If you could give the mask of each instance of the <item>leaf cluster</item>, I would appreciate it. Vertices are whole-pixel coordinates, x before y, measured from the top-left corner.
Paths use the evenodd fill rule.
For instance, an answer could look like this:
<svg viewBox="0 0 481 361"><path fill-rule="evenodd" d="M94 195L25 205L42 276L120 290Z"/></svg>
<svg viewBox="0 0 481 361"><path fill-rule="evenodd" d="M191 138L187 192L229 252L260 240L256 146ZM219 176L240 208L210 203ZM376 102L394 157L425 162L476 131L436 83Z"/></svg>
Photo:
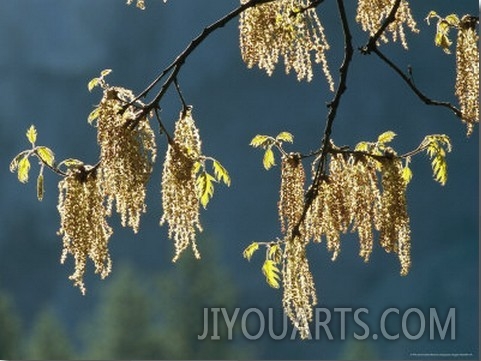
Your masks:
<svg viewBox="0 0 481 361"><path fill-rule="evenodd" d="M214 183L218 183L223 182L226 186L230 186L231 182L231 179L229 174L225 167L218 161L211 157L206 157L202 156L200 160L195 162L194 167L196 174L197 172L196 184L197 192L199 200L201 204L205 209L213 196L214 192ZM214 176L206 171L206 161L211 161L212 169Z"/></svg>
<svg viewBox="0 0 481 361"><path fill-rule="evenodd" d="M27 183L29 179L29 173L31 166L29 158L32 157L36 157L39 162L40 167L38 176L37 177L37 197L40 202L43 198L44 194L44 180L43 171L45 166L54 169L55 167L55 157L53 151L49 148L45 146L36 146L37 136L37 132L35 126L31 125L26 133L26 137L32 147L21 152L14 157L10 164L10 170L12 173L16 172L18 179L21 183Z"/></svg>
<svg viewBox="0 0 481 361"><path fill-rule="evenodd" d="M286 153L283 148L283 142L293 143L293 136L290 132L283 131L274 137L267 135L257 135L251 140L250 145L255 148L260 148L264 149L263 163L264 169L268 170L276 165L275 160L275 156L273 151L273 147L276 147L281 153L285 155Z"/></svg>

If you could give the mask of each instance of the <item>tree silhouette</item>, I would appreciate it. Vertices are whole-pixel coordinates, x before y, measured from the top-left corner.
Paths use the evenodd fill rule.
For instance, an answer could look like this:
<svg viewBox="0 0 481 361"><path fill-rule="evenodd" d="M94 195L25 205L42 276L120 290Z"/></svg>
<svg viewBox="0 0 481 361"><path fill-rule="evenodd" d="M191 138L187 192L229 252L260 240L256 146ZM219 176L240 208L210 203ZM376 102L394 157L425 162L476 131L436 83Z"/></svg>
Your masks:
<svg viewBox="0 0 481 361"><path fill-rule="evenodd" d="M65 330L53 311L50 309L45 309L40 312L35 321L30 337L26 346L26 358L33 359L67 360L73 358L72 346Z"/></svg>
<svg viewBox="0 0 481 361"><path fill-rule="evenodd" d="M2 292L0 295L0 355L6 359L19 359L21 350L20 320L16 313L9 296Z"/></svg>
<svg viewBox="0 0 481 361"><path fill-rule="evenodd" d="M308 244L325 241L334 261L341 252L341 235L350 231L358 233L361 259L368 262L376 240L385 251L398 255L401 275L407 275L411 266L411 231L406 196L407 187L412 177L411 159L420 154L427 154L430 160L434 179L443 186L447 181L447 155L452 149L448 134L428 134L413 149L402 152L391 146L396 134L393 130L380 130L377 138L350 145L336 145L333 139L333 127L348 87L355 54L375 57L395 73L424 104L447 109L463 122L470 136L479 120L479 58L477 29L480 18L469 14L440 15L432 10L426 17L427 23L435 19L434 44L450 54L456 32L456 77L454 93L459 105L431 98L414 82L413 69L404 70L383 51L386 43L397 42L408 50L408 37L420 31L408 0L358 0L356 17L349 19L344 0L336 0L336 15L341 26L336 39L343 42L341 64L332 64L326 55L332 42L326 35L322 21L323 0L241 0L240 5L207 27L174 58L145 89L137 94L126 88L109 84L107 80L111 70L106 69L88 83L88 90L100 89L102 93L100 101L87 119L97 130L100 158L96 164L90 165L72 157L58 162L51 148L38 144L35 126L30 127L26 134L30 147L16 155L9 167L22 183L28 182L32 156L40 162L37 180L37 198L42 201L44 184L43 172L46 167L61 176L59 191L60 234L63 240L62 263L70 254L75 260L75 271L70 277L84 294L86 289L83 280L87 260L92 259L96 272L104 279L112 270L108 243L113 231L108 222L114 211L120 216L122 225L138 232L140 216L146 211L145 193L157 156L155 125L168 147L164 162L162 180L162 199L163 213L159 223L168 225L168 233L175 246L174 262L189 246L198 259L197 235L202 229L199 216L202 207L206 208L212 197L216 183L231 184L229 172L218 160L203 153L200 131L195 121L193 108L184 98L178 79L187 60L206 39L233 20L239 18L241 55L248 68L256 66L270 74L282 61L286 72L295 72L298 80L311 80L315 74L315 64L319 64L332 97L328 104L322 136L309 152L287 151L287 145L294 142L294 136L286 130L276 135L256 135L250 145L263 150L263 165L268 171L280 156L281 186L278 206L282 232L278 238L264 242L254 242L244 250L244 257L250 259L258 249L265 248L265 260L262 269L268 284L276 289L282 285L284 310L304 338L308 338L313 306L317 303L316 290L306 251ZM172 134L160 115L162 102L169 88L177 92L181 109ZM363 46L355 49L352 28L356 21L365 32L364 38L355 40ZM146 9L145 0L136 0L136 7Z"/></svg>

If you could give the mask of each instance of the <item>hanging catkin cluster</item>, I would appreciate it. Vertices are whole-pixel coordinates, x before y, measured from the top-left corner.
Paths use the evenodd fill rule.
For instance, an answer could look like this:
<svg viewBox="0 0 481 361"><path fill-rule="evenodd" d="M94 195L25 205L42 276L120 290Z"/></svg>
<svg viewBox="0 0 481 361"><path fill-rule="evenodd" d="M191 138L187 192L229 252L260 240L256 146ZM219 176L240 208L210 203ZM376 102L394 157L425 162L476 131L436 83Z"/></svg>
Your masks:
<svg viewBox="0 0 481 361"><path fill-rule="evenodd" d="M407 275L411 264L410 255L410 230L406 199L406 184L402 176L402 165L400 160L394 159L387 159L382 161L382 193L380 203L380 214L377 220L377 228L380 234L379 241L382 247L388 252L394 252L398 254L401 266L401 275Z"/></svg>
<svg viewBox="0 0 481 361"><path fill-rule="evenodd" d="M305 9L310 1L302 0L278 0L252 7L243 12L240 17L240 46L242 57L249 68L255 65L264 70L271 76L280 57L284 58L285 69L288 74L292 68L297 74L298 81L306 78L309 82L313 78L312 57L314 55L314 61L321 64L331 90L334 90L334 83L329 70L325 53L329 48L321 23L314 9ZM241 0L242 5L249 0Z"/></svg>
<svg viewBox="0 0 481 361"><path fill-rule="evenodd" d="M283 234L286 234L295 227L300 220L304 206L304 190L305 174L303 166L298 155L293 153L282 157L281 176L280 199L278 205L279 216L281 224L281 229Z"/></svg>
<svg viewBox="0 0 481 361"><path fill-rule="evenodd" d="M356 21L361 24L363 30L367 32L372 36L378 31L381 26L383 21L387 18L391 11L396 0L359 0L357 10ZM407 0L401 0L400 4L395 16L395 20L387 26L386 32L391 34L392 41L395 41L400 38L401 43L406 50L408 48L405 31L406 27L415 33L419 32L417 25L412 16L410 8ZM383 33L380 38L383 42L389 42L388 37Z"/></svg>
<svg viewBox="0 0 481 361"><path fill-rule="evenodd" d="M104 278L111 272L111 260L108 249L108 243L112 230L106 220L107 213L104 206L104 198L96 172L87 172L83 169L71 170L67 176L59 182L59 194L58 209L61 220L61 227L58 233L63 237L63 250L60 263L64 263L69 254L73 256L75 261L75 271L69 278L74 281L75 286L79 287L82 293L85 294L85 287L83 279L86 268L86 262L89 257L95 265L95 272Z"/></svg>
<svg viewBox="0 0 481 361"><path fill-rule="evenodd" d="M123 88L115 87L107 87L104 91L104 95L98 108L97 127L97 139L101 149L101 166L100 170L103 191L108 201L108 213L110 214L115 201L116 210L121 216L122 225L131 227L136 233L139 229L140 215L146 211L145 201L146 185L151 174L156 154L155 136L149 124L147 116L137 119L136 109L132 106L128 106L125 110L126 105L134 99L133 93ZM136 127L130 127L136 121Z"/></svg>
<svg viewBox="0 0 481 361"><path fill-rule="evenodd" d="M282 271L283 289L283 309L294 325L299 331L302 339L308 338L310 334L309 328L309 324L312 320L313 314L313 308L317 303L317 299L315 286L312 274L309 268L309 263L306 254L307 241L301 237L293 236L290 232L286 238Z"/></svg>
<svg viewBox="0 0 481 361"><path fill-rule="evenodd" d="M176 122L173 142L169 144L164 164L162 178L162 197L163 213L160 224L168 223L168 237L174 240L175 251L174 262L178 259L181 253L190 245L196 258L201 258L196 243L196 232L202 230L199 218L200 205L196 190L196 171L194 166L201 154L201 143L198 130L195 124L190 111L181 113L180 119Z"/></svg>
<svg viewBox="0 0 481 361"><path fill-rule="evenodd" d="M479 61L478 38L475 26L476 22L471 16L466 16L461 19L457 36L456 57L457 66L456 77L455 93L459 100L463 120L467 126L467 132L469 136L472 133L474 125L479 122Z"/></svg>
<svg viewBox="0 0 481 361"><path fill-rule="evenodd" d="M402 177L402 168L399 160L389 159L383 162L381 173L382 194L379 190L375 161L367 156L347 157L339 154L330 156L329 167L329 173L320 183L317 194L308 211L304 223L305 237L319 243L325 236L328 250L332 252L332 260L336 259L341 249L341 234L350 230L358 233L360 245L359 255L367 262L372 252L374 237L374 229L380 231L380 244L389 252L393 251L398 254L401 266L401 274L406 275L409 269L410 259L410 236L409 219L407 214L405 193L406 185Z"/></svg>
<svg viewBox="0 0 481 361"><path fill-rule="evenodd" d="M298 155L292 153L282 158L279 212L282 231L284 235L284 245L282 269L283 293L283 306L286 313L301 334L301 338L307 338L309 334L309 323L312 318L312 310L317 301L315 287L306 255L306 248L310 241L321 242L325 237L328 249L333 255L331 259L335 260L341 251L341 234L350 230L358 233L360 246L359 255L367 262L372 252L374 240L374 229L380 232L379 242L386 251L396 253L400 261L402 275L406 275L410 267L410 228L406 205L406 183L402 175L402 165L393 152L391 157L380 157L382 162L363 154L349 155L332 153L328 159L328 171L321 179L311 204L303 218L305 204L304 187L305 175L303 166ZM378 189L381 184L382 192Z"/></svg>

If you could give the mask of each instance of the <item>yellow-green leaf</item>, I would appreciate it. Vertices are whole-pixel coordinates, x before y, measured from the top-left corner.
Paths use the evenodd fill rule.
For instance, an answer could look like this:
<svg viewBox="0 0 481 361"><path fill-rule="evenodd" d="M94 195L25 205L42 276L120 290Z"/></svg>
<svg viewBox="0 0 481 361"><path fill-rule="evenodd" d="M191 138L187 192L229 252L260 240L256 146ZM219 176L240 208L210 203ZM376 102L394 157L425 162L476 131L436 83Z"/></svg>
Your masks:
<svg viewBox="0 0 481 361"><path fill-rule="evenodd" d="M83 166L84 164L82 161L74 158L68 158L59 163L58 166L59 167L63 165L70 169L71 168L78 168Z"/></svg>
<svg viewBox="0 0 481 361"><path fill-rule="evenodd" d="M100 113L100 108L95 108L89 115L87 120L89 124L92 124L94 120L98 118Z"/></svg>
<svg viewBox="0 0 481 361"><path fill-rule="evenodd" d="M291 133L287 132L282 132L277 135L276 140L278 140L293 143L293 135Z"/></svg>
<svg viewBox="0 0 481 361"><path fill-rule="evenodd" d="M32 145L33 146L34 146L37 138L37 132L34 125L31 125L29 129L27 130L26 135L27 138Z"/></svg>
<svg viewBox="0 0 481 361"><path fill-rule="evenodd" d="M259 249L259 244L256 242L252 242L243 252L243 257L250 261L254 253Z"/></svg>
<svg viewBox="0 0 481 361"><path fill-rule="evenodd" d="M280 263L282 260L282 250L279 244L276 243L269 246L268 254L268 258L276 263Z"/></svg>
<svg viewBox="0 0 481 361"><path fill-rule="evenodd" d="M202 163L199 161L195 161L193 167L193 173L196 174L199 172L202 166Z"/></svg>
<svg viewBox="0 0 481 361"><path fill-rule="evenodd" d="M112 72L112 69L105 69L101 71L101 77L104 77L108 75Z"/></svg>
<svg viewBox="0 0 481 361"><path fill-rule="evenodd" d="M98 86L100 79L96 77L96 78L91 79L88 83L88 89L90 93L92 91L94 87Z"/></svg>
<svg viewBox="0 0 481 361"><path fill-rule="evenodd" d="M444 186L446 184L447 180L447 163L444 156L440 155L433 157L432 162L433 175L435 179L435 180Z"/></svg>
<svg viewBox="0 0 481 361"><path fill-rule="evenodd" d="M29 156L28 155L30 151L29 150L25 150L16 155L12 161L11 162L9 168L11 173L16 172L19 162L23 157Z"/></svg>
<svg viewBox="0 0 481 361"><path fill-rule="evenodd" d="M40 146L36 148L36 152L39 157L43 162L52 167L53 167L54 163L54 155L53 151L49 148L44 146Z"/></svg>
<svg viewBox="0 0 481 361"><path fill-rule="evenodd" d="M410 182L413 176L413 174L410 168L406 166L406 167L403 168L402 173L402 177L406 185Z"/></svg>
<svg viewBox="0 0 481 361"><path fill-rule="evenodd" d="M355 151L358 151L367 152L369 148L369 144L368 142L362 141L357 144L355 148Z"/></svg>
<svg viewBox="0 0 481 361"><path fill-rule="evenodd" d="M429 26L430 24L430 19L434 17L437 18L439 18L439 15L434 11L430 11L425 19L425 20L428 24Z"/></svg>
<svg viewBox="0 0 481 361"><path fill-rule="evenodd" d="M266 281L269 285L270 286L274 288L279 288L279 278L280 280L279 272L280 272L275 262L271 260L267 259L264 263L262 267L262 271L265 277L266 277Z"/></svg>
<svg viewBox="0 0 481 361"><path fill-rule="evenodd" d="M198 197L200 202L205 209L206 207L212 197L214 193L214 186L215 178L208 173L204 171L197 179L196 184Z"/></svg>
<svg viewBox="0 0 481 361"><path fill-rule="evenodd" d="M392 141L396 135L397 134L392 131L386 131L378 136L378 138L377 142L383 144L388 143Z"/></svg>
<svg viewBox="0 0 481 361"><path fill-rule="evenodd" d="M266 135L257 135L251 140L250 145L250 146L255 147L265 146L269 143L272 143L272 138Z"/></svg>
<svg viewBox="0 0 481 361"><path fill-rule="evenodd" d="M271 147L268 147L265 152L264 154L263 161L263 165L266 170L269 170L273 165L274 167L275 163L274 153Z"/></svg>
<svg viewBox="0 0 481 361"><path fill-rule="evenodd" d="M213 166L214 174L217 180L218 181L222 181L228 186L230 186L231 182L231 180L228 171L222 166L220 162L219 162L215 160L213 162Z"/></svg>
<svg viewBox="0 0 481 361"><path fill-rule="evenodd" d="M23 183L27 183L28 181L29 172L30 168L30 163L27 155L18 162L18 167L17 172L18 180Z"/></svg>
<svg viewBox="0 0 481 361"><path fill-rule="evenodd" d="M433 177L442 185L446 184L448 175L447 172L446 151L450 152L452 148L450 140L448 136L443 134L437 134L435 135L429 135L425 137L421 145L425 147L427 153L431 160L433 173Z"/></svg>
<svg viewBox="0 0 481 361"><path fill-rule="evenodd" d="M450 52L449 48L452 44L452 43L448 37L450 28L450 24L445 20L443 19L438 22L437 26L437 30L435 38L435 45L442 48L445 52L445 53L449 54Z"/></svg>
<svg viewBox="0 0 481 361"><path fill-rule="evenodd" d="M37 179L37 197L39 201L42 201L44 193L44 178L42 173L40 172Z"/></svg>
<svg viewBox="0 0 481 361"><path fill-rule="evenodd" d="M457 15L455 14L451 14L447 16L446 16L444 20L450 25L453 26L458 26L460 21Z"/></svg>

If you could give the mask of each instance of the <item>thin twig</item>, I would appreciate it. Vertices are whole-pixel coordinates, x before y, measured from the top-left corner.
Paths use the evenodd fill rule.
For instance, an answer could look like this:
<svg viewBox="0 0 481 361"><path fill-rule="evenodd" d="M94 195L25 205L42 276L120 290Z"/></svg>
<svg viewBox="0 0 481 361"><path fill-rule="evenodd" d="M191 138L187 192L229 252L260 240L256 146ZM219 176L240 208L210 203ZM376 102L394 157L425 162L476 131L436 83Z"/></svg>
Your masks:
<svg viewBox="0 0 481 361"><path fill-rule="evenodd" d="M159 108L155 108L154 110L155 112L156 118L158 122L161 132L165 134L170 145L174 145L174 143L173 138L172 138L162 122L160 118L159 112Z"/></svg>
<svg viewBox="0 0 481 361"><path fill-rule="evenodd" d="M429 105L440 106L448 108L453 111L456 116L462 119L462 115L461 111L452 104L448 102L434 100L428 97L416 87L412 78L404 73L400 68L389 59L376 47L371 50L375 54L391 68L404 80L409 87L425 104Z"/></svg>
<svg viewBox="0 0 481 361"><path fill-rule="evenodd" d="M159 91L151 102L145 106L146 113L147 112L156 107L169 87L177 76L180 69L192 52L213 32L218 29L223 27L232 20L246 10L257 5L274 1L275 0L252 0L247 3L241 5L226 15L207 27L195 38L188 45L175 59L170 65L166 67L156 79L143 91L134 99L134 101L146 96L168 73L169 75L162 85Z"/></svg>
<svg viewBox="0 0 481 361"><path fill-rule="evenodd" d="M178 95L182 104L183 110L182 109L182 114L185 115L186 113L190 108L187 104L179 86L177 78L174 79L174 84Z"/></svg>
<svg viewBox="0 0 481 361"><path fill-rule="evenodd" d="M341 20L344 37L344 58L339 70L339 84L332 100L328 105L329 110L324 131L319 161L315 176L310 187L305 196L305 202L302 215L293 230L292 237L299 235L299 229L306 216L308 211L318 192L319 187L323 179L325 161L330 150L330 139L332 128L342 96L347 88L347 77L349 68L353 54L352 38L346 13L343 0L337 0L338 9Z"/></svg>

